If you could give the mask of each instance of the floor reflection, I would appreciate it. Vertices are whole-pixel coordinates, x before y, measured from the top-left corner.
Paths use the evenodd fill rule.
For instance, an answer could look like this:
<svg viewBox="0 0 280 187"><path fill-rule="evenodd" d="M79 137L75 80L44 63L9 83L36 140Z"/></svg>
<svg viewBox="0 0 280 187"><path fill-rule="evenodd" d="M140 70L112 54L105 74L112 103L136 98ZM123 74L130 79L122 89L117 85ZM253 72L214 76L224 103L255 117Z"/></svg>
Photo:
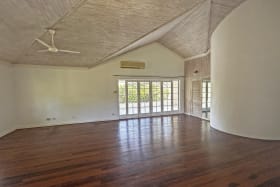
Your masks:
<svg viewBox="0 0 280 187"><path fill-rule="evenodd" d="M178 124L181 116L164 116L160 117L144 118L138 119L134 119L124 120L119 122L119 135L118 133L120 148L121 160L126 162L144 159L147 159L147 157L156 156L157 154L161 154L170 153L178 148L180 136L184 131L184 127Z"/></svg>
<svg viewBox="0 0 280 187"><path fill-rule="evenodd" d="M100 122L50 127L18 130L0 139L0 186L112 186L116 187L131 186L192 186L215 187L230 186L234 182L244 186L264 186L267 182L278 180L280 169L280 144L276 141L262 141L239 137L222 133L209 127L209 121L185 115L178 115L174 116L168 116L105 122ZM271 187L280 185L267 185Z"/></svg>
<svg viewBox="0 0 280 187"><path fill-rule="evenodd" d="M210 121L210 111L203 111L202 114L202 118L209 119Z"/></svg>

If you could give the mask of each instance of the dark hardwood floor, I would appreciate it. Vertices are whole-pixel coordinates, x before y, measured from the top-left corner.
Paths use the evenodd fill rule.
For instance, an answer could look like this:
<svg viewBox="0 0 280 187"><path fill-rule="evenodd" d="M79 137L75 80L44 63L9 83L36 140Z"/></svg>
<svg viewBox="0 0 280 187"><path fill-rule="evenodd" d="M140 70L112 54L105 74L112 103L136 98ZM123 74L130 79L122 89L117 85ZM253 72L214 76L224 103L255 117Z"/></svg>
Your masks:
<svg viewBox="0 0 280 187"><path fill-rule="evenodd" d="M52 186L56 187L61 186L127 186L131 187L138 186L144 187L149 186L177 186L228 187L257 186L280 187L280 141L264 141L248 139L225 134L211 129L206 122L196 118L183 115L171 116L104 122L82 124L18 130L0 139L0 186L10 187L19 186L28 186L39 187Z"/></svg>

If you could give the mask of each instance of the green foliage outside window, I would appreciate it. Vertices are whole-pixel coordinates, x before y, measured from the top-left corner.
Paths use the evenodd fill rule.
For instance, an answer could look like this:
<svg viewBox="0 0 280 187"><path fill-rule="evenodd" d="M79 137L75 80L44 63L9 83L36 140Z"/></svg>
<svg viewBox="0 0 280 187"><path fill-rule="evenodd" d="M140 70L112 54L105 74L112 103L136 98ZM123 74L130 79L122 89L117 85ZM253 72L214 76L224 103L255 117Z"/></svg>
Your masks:
<svg viewBox="0 0 280 187"><path fill-rule="evenodd" d="M128 84L128 101L129 103L133 103L137 102L137 84ZM149 87L144 83L140 83L140 100L143 102L149 102ZM160 85L158 84L154 84L153 87L152 92L153 101L155 102L159 102L161 98L160 87ZM120 84L119 87L119 96L120 94L119 101L121 103L126 103L125 98L126 100L125 93L125 84ZM168 95L169 97L171 93L171 89L164 88L163 90L163 94L164 100L168 99ZM145 87L146 85L146 89L144 89Z"/></svg>

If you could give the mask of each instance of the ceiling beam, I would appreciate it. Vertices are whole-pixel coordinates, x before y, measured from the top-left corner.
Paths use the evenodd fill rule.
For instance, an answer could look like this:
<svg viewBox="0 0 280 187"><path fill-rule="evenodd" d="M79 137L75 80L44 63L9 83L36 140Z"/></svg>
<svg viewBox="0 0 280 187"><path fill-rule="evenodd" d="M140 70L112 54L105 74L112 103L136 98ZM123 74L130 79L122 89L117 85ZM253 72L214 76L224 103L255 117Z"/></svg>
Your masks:
<svg viewBox="0 0 280 187"><path fill-rule="evenodd" d="M186 62L196 59L203 57L204 57L210 54L210 49L208 49L207 52L201 54L186 58L183 60Z"/></svg>

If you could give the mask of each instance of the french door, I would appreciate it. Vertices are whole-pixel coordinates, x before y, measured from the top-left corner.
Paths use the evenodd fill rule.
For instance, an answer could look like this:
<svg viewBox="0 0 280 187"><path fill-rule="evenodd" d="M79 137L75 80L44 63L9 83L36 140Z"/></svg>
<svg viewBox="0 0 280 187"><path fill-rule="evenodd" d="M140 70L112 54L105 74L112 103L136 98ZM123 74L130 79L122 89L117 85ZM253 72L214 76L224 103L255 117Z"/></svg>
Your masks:
<svg viewBox="0 0 280 187"><path fill-rule="evenodd" d="M180 102L179 91L179 85L180 81L179 80L157 81L159 80L119 80L118 84L119 102L119 114L121 118L132 117L143 117L147 116L164 114L169 113L174 113L178 112L180 108L179 106Z"/></svg>
<svg viewBox="0 0 280 187"><path fill-rule="evenodd" d="M211 84L210 80L203 80L202 83L202 117L207 118L205 119L210 119L211 102Z"/></svg>

